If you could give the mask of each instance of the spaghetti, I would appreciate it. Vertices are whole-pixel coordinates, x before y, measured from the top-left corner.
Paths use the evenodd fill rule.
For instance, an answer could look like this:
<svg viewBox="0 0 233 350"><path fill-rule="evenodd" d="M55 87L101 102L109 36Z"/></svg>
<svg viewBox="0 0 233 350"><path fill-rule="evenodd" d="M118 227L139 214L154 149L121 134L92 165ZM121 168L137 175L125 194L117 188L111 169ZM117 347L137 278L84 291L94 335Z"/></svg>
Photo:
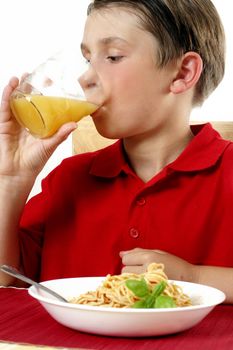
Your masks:
<svg viewBox="0 0 233 350"><path fill-rule="evenodd" d="M164 271L164 264L151 263L148 267L146 272L142 274L126 273L119 275L107 275L106 279L102 283L95 291L90 291L72 299L69 301L72 303L96 306L120 308L126 308L133 307L131 306L141 298L135 296L133 292L127 288L125 282L130 279L138 280L145 279L150 290L151 290L158 284L163 281L167 282L163 294L172 297L177 307L191 306L190 298L185 294L183 292L181 287L169 281Z"/></svg>

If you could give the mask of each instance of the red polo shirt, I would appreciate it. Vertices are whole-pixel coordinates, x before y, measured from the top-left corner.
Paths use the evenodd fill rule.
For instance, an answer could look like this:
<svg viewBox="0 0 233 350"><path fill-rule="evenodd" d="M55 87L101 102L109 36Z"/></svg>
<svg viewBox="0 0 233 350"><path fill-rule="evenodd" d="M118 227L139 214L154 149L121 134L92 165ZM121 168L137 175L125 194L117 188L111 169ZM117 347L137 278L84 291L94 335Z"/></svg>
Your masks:
<svg viewBox="0 0 233 350"><path fill-rule="evenodd" d="M39 280L79 276L94 276L120 273L121 267L120 251L132 249L136 247L164 250L195 264L223 266L233 266L233 143L223 140L210 124L202 126L191 126L195 136L181 155L147 183L138 178L126 162L121 141L100 151L78 155L66 159L43 180L41 193L30 200L26 206L21 221L20 236L24 269L28 275Z"/></svg>

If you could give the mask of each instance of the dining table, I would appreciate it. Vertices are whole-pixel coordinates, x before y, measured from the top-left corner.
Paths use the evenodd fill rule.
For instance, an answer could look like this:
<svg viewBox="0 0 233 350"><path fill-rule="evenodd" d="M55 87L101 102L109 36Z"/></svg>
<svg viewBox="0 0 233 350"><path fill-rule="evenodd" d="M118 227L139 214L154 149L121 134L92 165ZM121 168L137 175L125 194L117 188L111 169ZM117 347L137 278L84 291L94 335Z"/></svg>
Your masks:
<svg viewBox="0 0 233 350"><path fill-rule="evenodd" d="M0 287L0 350L5 349L52 349L56 348L65 349L81 349L128 350L132 349L137 350L150 350L154 349L167 350L195 350L199 349L208 350L226 350L233 349L233 306L225 304L218 305L197 325L185 331L176 334L172 334L164 336L148 337L111 337L85 333L65 327L52 318L38 301L29 295L28 288Z"/></svg>

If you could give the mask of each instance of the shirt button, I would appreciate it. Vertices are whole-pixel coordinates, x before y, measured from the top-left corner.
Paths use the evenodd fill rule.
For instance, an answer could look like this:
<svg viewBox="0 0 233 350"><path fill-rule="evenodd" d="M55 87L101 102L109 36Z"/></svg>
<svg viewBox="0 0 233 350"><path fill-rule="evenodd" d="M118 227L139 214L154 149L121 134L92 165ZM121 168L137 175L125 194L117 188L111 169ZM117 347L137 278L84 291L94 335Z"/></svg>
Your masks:
<svg viewBox="0 0 233 350"><path fill-rule="evenodd" d="M137 205L141 206L145 205L146 201L145 198L142 197L138 199L136 203L137 203Z"/></svg>
<svg viewBox="0 0 233 350"><path fill-rule="evenodd" d="M129 232L131 237L134 238L138 238L139 236L139 231L137 229L133 228L131 228Z"/></svg>

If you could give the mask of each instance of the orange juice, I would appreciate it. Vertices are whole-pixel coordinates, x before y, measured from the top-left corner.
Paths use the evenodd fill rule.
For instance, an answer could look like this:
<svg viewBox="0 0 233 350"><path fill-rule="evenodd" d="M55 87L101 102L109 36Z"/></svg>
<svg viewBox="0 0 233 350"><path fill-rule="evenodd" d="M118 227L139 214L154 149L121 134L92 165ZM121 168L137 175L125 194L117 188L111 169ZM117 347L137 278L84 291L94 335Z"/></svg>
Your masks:
<svg viewBox="0 0 233 350"><path fill-rule="evenodd" d="M55 133L59 128L63 124L70 121L78 121L83 117L93 113L99 106L84 100L79 100L62 97L58 97L39 95L17 95L16 97L12 96L10 103L12 112L19 123L29 130L29 132L38 137L43 138L48 137Z"/></svg>

